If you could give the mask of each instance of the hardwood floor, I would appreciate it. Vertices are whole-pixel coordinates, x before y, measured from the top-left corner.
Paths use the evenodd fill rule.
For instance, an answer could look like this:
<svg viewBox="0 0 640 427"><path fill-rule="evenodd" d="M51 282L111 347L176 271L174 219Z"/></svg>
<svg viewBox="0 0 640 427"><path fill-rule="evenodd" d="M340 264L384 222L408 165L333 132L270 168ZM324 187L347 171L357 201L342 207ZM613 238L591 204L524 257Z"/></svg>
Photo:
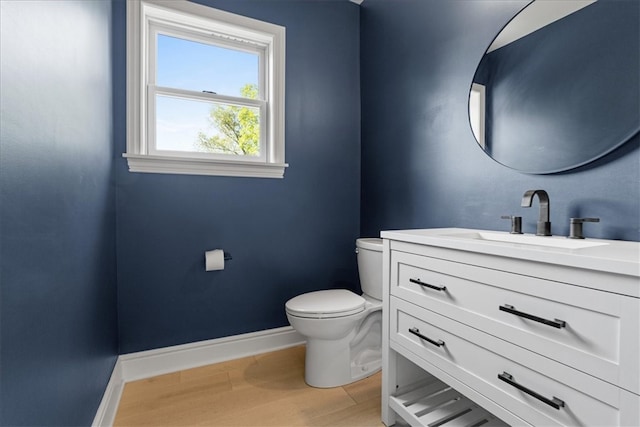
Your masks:
<svg viewBox="0 0 640 427"><path fill-rule="evenodd" d="M125 386L116 417L114 426L333 426L356 427L383 426L380 420L381 392L381 373L376 374L368 378L346 386L329 389L320 389L307 386L304 381L304 345L274 352L178 372L128 383Z"/></svg>

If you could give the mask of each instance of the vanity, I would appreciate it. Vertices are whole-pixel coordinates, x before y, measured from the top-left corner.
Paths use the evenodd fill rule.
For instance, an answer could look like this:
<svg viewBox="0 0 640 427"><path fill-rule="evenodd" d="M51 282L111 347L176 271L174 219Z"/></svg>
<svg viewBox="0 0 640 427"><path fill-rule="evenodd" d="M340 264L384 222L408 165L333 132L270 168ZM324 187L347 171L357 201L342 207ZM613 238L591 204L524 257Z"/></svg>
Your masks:
<svg viewBox="0 0 640 427"><path fill-rule="evenodd" d="M454 228L435 229L383 231L383 343L382 421L388 426L404 422L414 426L524 425L539 426L565 425L618 426L640 426L640 243L594 239L574 240L558 236L546 237Z"/></svg>

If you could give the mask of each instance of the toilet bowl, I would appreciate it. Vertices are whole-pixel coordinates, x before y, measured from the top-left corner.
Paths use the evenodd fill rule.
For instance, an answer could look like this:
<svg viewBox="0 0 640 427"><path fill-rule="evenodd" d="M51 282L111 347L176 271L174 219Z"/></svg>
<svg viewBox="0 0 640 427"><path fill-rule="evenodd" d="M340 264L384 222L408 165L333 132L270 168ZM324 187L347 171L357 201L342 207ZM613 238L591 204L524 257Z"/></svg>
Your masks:
<svg viewBox="0 0 640 427"><path fill-rule="evenodd" d="M324 388L341 386L369 376L379 371L381 366L382 296L382 239L357 239L356 246L361 285L363 292L362 296L345 289L324 290L306 293L290 299L285 305L287 317L292 327L306 339L305 382L311 386Z"/></svg>

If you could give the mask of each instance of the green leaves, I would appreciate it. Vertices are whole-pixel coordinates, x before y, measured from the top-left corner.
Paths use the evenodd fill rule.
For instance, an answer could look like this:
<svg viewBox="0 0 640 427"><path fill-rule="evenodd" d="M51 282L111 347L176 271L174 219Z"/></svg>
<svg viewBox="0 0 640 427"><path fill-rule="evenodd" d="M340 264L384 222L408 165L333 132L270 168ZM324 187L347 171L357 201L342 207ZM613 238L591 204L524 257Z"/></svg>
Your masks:
<svg viewBox="0 0 640 427"><path fill-rule="evenodd" d="M208 135L203 132L199 132L197 137L196 146L200 151L245 156L258 156L260 147L259 143L260 127L258 112L254 109L247 107L217 105L211 108L209 119L213 128L217 130L215 135ZM258 95L258 87L253 84L246 84L241 89L241 93L244 98L256 99Z"/></svg>

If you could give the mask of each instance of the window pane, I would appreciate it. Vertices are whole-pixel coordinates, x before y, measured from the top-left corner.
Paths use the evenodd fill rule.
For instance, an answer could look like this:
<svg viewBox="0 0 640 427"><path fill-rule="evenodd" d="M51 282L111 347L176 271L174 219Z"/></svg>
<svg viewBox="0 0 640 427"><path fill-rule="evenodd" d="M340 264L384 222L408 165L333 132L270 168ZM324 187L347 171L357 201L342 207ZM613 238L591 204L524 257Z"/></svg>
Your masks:
<svg viewBox="0 0 640 427"><path fill-rule="evenodd" d="M257 98L259 58L258 54L220 47L170 36L157 34L157 85L200 92L207 91L223 95ZM249 85L254 91L246 90Z"/></svg>
<svg viewBox="0 0 640 427"><path fill-rule="evenodd" d="M260 132L259 108L244 107L157 95L156 100L156 150L211 153L247 156L260 156L259 136Z"/></svg>

